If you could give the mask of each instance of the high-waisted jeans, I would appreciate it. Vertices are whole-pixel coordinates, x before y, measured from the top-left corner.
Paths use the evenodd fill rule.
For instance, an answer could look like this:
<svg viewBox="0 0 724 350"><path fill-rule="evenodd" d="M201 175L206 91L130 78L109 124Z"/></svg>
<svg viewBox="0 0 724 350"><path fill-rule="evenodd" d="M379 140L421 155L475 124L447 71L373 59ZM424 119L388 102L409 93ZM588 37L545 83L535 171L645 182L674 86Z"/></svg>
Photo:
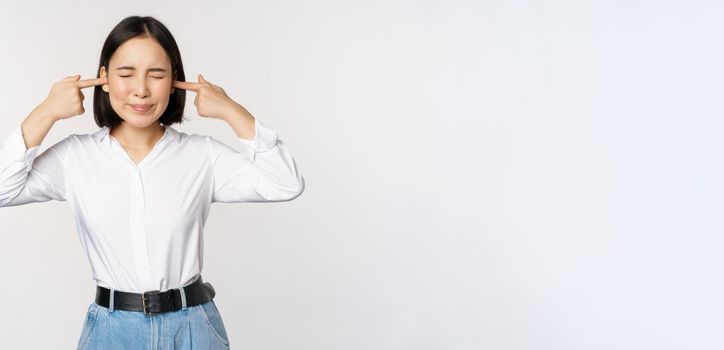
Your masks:
<svg viewBox="0 0 724 350"><path fill-rule="evenodd" d="M134 349L145 350L170 350L229 349L229 340L220 314L213 300L204 304L189 306L181 310L148 316L142 312L119 310L113 310L99 305L94 302L90 304L78 343L77 349L120 350Z"/></svg>

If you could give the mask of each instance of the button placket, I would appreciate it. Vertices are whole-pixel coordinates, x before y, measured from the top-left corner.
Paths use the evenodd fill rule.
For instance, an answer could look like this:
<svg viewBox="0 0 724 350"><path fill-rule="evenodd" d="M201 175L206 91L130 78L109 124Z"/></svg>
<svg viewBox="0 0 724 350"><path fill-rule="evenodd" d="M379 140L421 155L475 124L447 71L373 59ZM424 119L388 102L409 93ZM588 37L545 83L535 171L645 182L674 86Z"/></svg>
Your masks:
<svg viewBox="0 0 724 350"><path fill-rule="evenodd" d="M145 229L145 200L142 173L140 168L132 169L131 208L131 233L137 270L141 285L147 287L152 286L152 277L150 269L150 261L148 253L148 247Z"/></svg>

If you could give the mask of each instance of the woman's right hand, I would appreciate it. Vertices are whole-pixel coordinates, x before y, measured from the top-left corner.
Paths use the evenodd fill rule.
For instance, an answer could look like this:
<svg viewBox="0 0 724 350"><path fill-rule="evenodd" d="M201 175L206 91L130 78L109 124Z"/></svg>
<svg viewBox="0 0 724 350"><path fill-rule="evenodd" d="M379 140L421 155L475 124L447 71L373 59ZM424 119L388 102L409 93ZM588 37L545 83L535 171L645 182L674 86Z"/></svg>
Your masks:
<svg viewBox="0 0 724 350"><path fill-rule="evenodd" d="M75 75L63 79L55 83L52 87L46 99L37 107L56 120L66 119L81 114L85 112L83 105L84 96L80 89L105 84L108 78L104 77L84 80L79 80L80 75Z"/></svg>

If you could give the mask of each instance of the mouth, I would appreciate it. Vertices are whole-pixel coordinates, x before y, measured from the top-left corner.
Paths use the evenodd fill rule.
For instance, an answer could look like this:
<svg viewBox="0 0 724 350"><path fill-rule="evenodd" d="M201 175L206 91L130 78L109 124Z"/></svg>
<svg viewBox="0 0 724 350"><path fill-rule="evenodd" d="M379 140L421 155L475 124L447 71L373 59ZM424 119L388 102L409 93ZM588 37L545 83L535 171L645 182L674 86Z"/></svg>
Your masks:
<svg viewBox="0 0 724 350"><path fill-rule="evenodd" d="M129 106L135 111L139 113L145 113L149 112L154 105L148 104L130 104Z"/></svg>

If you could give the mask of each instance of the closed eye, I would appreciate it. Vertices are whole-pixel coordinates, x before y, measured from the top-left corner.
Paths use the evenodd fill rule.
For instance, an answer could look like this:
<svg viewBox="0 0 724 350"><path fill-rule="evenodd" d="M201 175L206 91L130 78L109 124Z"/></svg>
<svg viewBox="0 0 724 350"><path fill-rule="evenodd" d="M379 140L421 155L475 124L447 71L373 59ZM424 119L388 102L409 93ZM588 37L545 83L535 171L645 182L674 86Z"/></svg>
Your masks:
<svg viewBox="0 0 724 350"><path fill-rule="evenodd" d="M122 78L130 77L130 75L125 75L127 76L118 76ZM151 77L154 78L159 79L163 79L166 77Z"/></svg>

